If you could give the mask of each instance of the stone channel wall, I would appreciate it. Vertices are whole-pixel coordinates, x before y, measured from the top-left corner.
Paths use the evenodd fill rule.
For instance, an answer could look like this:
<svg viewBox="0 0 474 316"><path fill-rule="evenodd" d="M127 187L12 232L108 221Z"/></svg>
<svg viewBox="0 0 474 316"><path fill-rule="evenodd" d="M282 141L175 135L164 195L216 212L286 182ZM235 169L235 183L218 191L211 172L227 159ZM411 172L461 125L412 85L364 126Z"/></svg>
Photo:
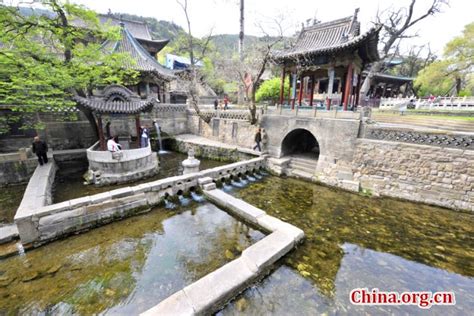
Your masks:
<svg viewBox="0 0 474 316"><path fill-rule="evenodd" d="M213 117L208 124L201 119L195 113L190 113L188 116L188 125L190 133L228 144L235 145L248 148L252 148L254 145L254 138L257 126L251 125L248 119L223 118L219 117Z"/></svg>
<svg viewBox="0 0 474 316"><path fill-rule="evenodd" d="M368 189L375 194L389 196L456 209L474 211L474 150L446 148L435 146L411 144L381 140L358 139L356 143L356 149L353 163L354 179L360 183L362 189Z"/></svg>
<svg viewBox="0 0 474 316"><path fill-rule="evenodd" d="M150 210L153 206L158 204L167 196L172 196L188 190L192 187L196 187L200 178L209 177L216 181L230 176L257 170L265 166L264 158L256 158L249 160L226 165L186 175L167 178L131 187L127 187L107 192L75 199L46 206L38 204L20 208L15 217L16 222L22 244L28 244L34 247L64 236L83 231L122 218Z"/></svg>
<svg viewBox="0 0 474 316"><path fill-rule="evenodd" d="M186 134L177 136L173 140L172 145L172 149L177 152L186 153L191 149L193 149L196 157L199 157L223 161L231 161L229 162L244 160L260 155L260 153L249 149L225 144L212 141L201 142L199 141L195 141L193 135Z"/></svg>
<svg viewBox="0 0 474 316"><path fill-rule="evenodd" d="M141 315L209 315L215 313L226 303L248 287L252 282L266 274L275 262L294 248L304 237L304 231L267 214L262 210L229 195L213 186L206 190L206 186L211 184L211 179L201 178L205 195L213 202L226 210L233 215L241 218L265 231L270 233L269 235L243 251L241 256L175 293Z"/></svg>

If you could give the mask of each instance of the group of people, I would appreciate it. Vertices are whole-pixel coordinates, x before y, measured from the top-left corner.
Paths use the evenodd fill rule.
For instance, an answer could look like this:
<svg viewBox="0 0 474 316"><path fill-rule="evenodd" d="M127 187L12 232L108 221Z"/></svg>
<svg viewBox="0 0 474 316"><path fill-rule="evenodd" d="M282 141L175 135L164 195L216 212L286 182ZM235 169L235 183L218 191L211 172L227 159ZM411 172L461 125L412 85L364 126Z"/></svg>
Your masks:
<svg viewBox="0 0 474 316"><path fill-rule="evenodd" d="M148 146L150 141L150 132L148 126L141 126L140 129L139 133L140 141L140 148L143 148ZM111 152L118 152L122 150L122 146L120 144L117 136L110 136L108 137L107 146L107 150Z"/></svg>
<svg viewBox="0 0 474 316"><path fill-rule="evenodd" d="M215 99L214 104L214 109L217 110L218 108L222 109L222 105L223 105L223 109L226 110L228 109L229 100L227 95L225 95L223 100L221 100Z"/></svg>
<svg viewBox="0 0 474 316"><path fill-rule="evenodd" d="M39 136L35 136L32 145L32 151L37 155L40 166L48 163L48 159L47 155L48 149L47 143L41 140ZM267 140L267 136L264 129L258 128L254 137L255 145L252 150L262 151L262 142L265 147ZM109 136L107 143L107 150L113 153L116 152L120 152L122 149L117 136ZM150 141L150 134L149 130L147 126L141 126L140 133L140 145L142 148L148 146Z"/></svg>

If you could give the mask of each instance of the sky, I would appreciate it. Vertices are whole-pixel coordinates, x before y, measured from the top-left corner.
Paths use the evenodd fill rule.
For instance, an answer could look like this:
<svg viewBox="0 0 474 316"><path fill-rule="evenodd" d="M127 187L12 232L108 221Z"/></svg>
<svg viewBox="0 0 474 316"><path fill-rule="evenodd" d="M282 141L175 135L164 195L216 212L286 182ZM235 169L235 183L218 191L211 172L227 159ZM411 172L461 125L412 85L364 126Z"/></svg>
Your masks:
<svg viewBox="0 0 474 316"><path fill-rule="evenodd" d="M245 34L262 35L261 29L268 33L276 34L275 19L281 21L285 35L292 35L301 29L301 23L314 17L323 22L352 15L355 8L360 8L359 17L362 27L362 31L367 30L372 24L378 11L408 6L409 0L275 0L245 0ZM465 25L474 21L474 0L449 0L449 6L444 6L441 12L417 24L410 30L410 34L416 33L420 36L413 39L406 40L402 49L406 50L410 45L421 45L429 43L432 50L440 56L445 44L454 37L460 35ZM193 35L199 37L207 36L212 30L212 34L239 34L239 0L188 0L189 13ZM175 0L69 0L75 3L81 4L100 13L106 13L110 10L115 13L127 13L150 17L162 20L172 21L181 26L186 27L186 20L182 9ZM428 7L432 0L417 0L415 8L415 15L419 15Z"/></svg>

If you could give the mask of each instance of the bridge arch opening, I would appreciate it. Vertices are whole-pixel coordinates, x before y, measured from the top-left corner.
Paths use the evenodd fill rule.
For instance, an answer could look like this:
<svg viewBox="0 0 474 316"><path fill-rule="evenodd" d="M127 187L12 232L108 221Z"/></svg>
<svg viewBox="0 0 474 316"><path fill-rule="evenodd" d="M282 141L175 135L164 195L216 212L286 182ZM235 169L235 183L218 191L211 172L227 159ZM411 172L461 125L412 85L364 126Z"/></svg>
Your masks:
<svg viewBox="0 0 474 316"><path fill-rule="evenodd" d="M315 136L309 131L305 129L295 129L288 133L283 140L281 147L283 156L294 155L302 156L314 159L318 159L320 151L319 144Z"/></svg>

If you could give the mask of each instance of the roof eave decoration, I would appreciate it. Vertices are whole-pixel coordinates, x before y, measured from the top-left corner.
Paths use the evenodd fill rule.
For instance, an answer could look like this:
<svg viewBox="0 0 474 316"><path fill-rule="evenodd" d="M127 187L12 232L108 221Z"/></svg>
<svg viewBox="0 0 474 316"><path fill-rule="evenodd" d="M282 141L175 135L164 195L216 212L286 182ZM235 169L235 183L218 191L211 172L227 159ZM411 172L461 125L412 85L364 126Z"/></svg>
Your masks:
<svg viewBox="0 0 474 316"><path fill-rule="evenodd" d="M367 44L365 50L369 58L369 62L375 61L379 59L379 57L377 49L378 37L381 27L373 27L365 33L355 37L341 44L312 50L291 52L291 50L276 52L273 55L273 59L277 62L281 63L290 60L295 60L324 55L332 55L338 52L362 47ZM375 44L375 50L374 47L374 42Z"/></svg>
<svg viewBox="0 0 474 316"><path fill-rule="evenodd" d="M158 77L169 82L175 78L174 74L163 66L143 48L137 39L136 40L127 29L123 23L121 23L121 38L117 41L107 41L102 44L102 49L107 53L128 53L131 57L133 61L129 63L124 63L124 68L132 69L147 74L154 74Z"/></svg>
<svg viewBox="0 0 474 316"><path fill-rule="evenodd" d="M74 99L78 104L94 112L101 114L138 114L142 112L148 112L152 110L154 105L158 102L155 98L150 98L145 100L123 101L111 101L93 100L78 96L75 96Z"/></svg>

